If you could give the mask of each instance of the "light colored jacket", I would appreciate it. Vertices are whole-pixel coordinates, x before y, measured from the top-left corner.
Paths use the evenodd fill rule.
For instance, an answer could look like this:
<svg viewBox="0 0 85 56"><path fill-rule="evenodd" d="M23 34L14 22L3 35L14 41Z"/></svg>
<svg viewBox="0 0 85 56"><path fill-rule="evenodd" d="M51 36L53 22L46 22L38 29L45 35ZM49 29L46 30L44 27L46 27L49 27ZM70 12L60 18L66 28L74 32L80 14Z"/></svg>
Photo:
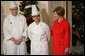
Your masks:
<svg viewBox="0 0 85 56"><path fill-rule="evenodd" d="M25 17L23 15L17 14L16 16L12 16L11 14L7 16L4 21L3 25L4 37L5 37L3 43L3 45L4 49L3 47L4 55L25 55L27 51L26 52L26 48L25 41L22 41L20 45L16 45L13 41L9 40L10 38L15 37L13 38L18 39L22 36L25 36L26 38L26 28L27 26Z"/></svg>
<svg viewBox="0 0 85 56"><path fill-rule="evenodd" d="M31 55L48 55L49 53L49 48L48 43L50 39L50 30L48 26L48 25L41 21L40 21L38 25L34 22L28 26L30 27L27 28L28 32L28 36L31 41Z"/></svg>

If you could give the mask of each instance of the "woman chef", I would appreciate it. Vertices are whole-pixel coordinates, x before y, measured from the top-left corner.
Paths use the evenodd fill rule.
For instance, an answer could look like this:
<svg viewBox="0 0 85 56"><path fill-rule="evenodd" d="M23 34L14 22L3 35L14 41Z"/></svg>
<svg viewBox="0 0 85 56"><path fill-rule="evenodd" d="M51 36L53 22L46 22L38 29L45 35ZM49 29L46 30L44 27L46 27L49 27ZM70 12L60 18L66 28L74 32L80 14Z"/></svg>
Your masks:
<svg viewBox="0 0 85 56"><path fill-rule="evenodd" d="M34 22L28 26L30 27L27 28L28 32L28 36L31 41L31 55L48 55L49 53L48 43L50 39L50 30L48 26L48 25L43 22L42 21L41 16L40 18L40 14L35 5L32 5L32 14Z"/></svg>

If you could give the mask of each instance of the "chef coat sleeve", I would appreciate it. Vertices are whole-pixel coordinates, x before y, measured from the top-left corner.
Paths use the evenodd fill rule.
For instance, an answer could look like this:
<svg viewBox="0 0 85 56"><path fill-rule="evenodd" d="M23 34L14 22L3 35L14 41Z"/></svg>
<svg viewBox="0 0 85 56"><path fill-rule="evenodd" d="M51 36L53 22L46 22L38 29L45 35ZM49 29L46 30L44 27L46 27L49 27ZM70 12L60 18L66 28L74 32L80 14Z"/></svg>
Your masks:
<svg viewBox="0 0 85 56"><path fill-rule="evenodd" d="M8 23L8 19L6 17L3 23L3 31L5 39L6 40L8 41L11 37L12 38L9 27Z"/></svg>
<svg viewBox="0 0 85 56"><path fill-rule="evenodd" d="M50 40L50 29L48 25L47 26L47 38L49 42Z"/></svg>
<svg viewBox="0 0 85 56"><path fill-rule="evenodd" d="M24 18L24 25L23 36L25 36L27 39L27 25L25 17Z"/></svg>
<svg viewBox="0 0 85 56"><path fill-rule="evenodd" d="M66 22L65 27L66 32L65 39L65 48L69 48L70 46L70 26L69 22Z"/></svg>
<svg viewBox="0 0 85 56"><path fill-rule="evenodd" d="M29 26L27 29L28 33L27 36L28 36L31 41L32 39L33 33L32 35L31 28Z"/></svg>

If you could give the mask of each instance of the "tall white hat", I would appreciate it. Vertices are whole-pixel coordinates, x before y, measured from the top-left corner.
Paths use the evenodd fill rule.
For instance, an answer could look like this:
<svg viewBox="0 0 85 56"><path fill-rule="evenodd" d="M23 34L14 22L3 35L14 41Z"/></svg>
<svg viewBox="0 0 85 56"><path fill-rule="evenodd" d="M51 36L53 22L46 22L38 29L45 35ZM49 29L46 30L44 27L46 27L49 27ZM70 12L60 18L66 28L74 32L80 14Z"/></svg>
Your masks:
<svg viewBox="0 0 85 56"><path fill-rule="evenodd" d="M32 16L39 15L40 14L40 19L42 22L42 17L36 6L34 5L28 5L24 8L31 8L32 6Z"/></svg>
<svg viewBox="0 0 85 56"><path fill-rule="evenodd" d="M10 8L12 8L17 7L17 3L16 5L15 1L10 1Z"/></svg>
<svg viewBox="0 0 85 56"><path fill-rule="evenodd" d="M35 5L32 5L32 16L37 15L41 14L40 13Z"/></svg>
<svg viewBox="0 0 85 56"><path fill-rule="evenodd" d="M32 7L32 16L37 15L41 14L40 13L35 5L28 5L24 8L28 8Z"/></svg>

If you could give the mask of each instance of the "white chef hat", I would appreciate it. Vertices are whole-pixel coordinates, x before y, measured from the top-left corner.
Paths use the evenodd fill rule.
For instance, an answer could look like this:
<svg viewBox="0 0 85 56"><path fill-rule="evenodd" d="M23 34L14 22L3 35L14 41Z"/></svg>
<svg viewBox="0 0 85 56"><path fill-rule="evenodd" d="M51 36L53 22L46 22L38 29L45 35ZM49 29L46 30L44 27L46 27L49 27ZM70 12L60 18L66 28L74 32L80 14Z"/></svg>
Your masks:
<svg viewBox="0 0 85 56"><path fill-rule="evenodd" d="M40 13L37 8L36 5L28 5L24 8L28 8L32 7L32 16L39 15L40 14L40 19L42 22L42 17Z"/></svg>
<svg viewBox="0 0 85 56"><path fill-rule="evenodd" d="M40 13L35 5L28 5L24 8L28 8L32 7L32 16L37 15L41 14Z"/></svg>
<svg viewBox="0 0 85 56"><path fill-rule="evenodd" d="M32 16L37 15L41 14L40 13L35 5L32 5Z"/></svg>
<svg viewBox="0 0 85 56"><path fill-rule="evenodd" d="M17 7L17 3L16 5L15 1L10 1L10 8L12 8Z"/></svg>

